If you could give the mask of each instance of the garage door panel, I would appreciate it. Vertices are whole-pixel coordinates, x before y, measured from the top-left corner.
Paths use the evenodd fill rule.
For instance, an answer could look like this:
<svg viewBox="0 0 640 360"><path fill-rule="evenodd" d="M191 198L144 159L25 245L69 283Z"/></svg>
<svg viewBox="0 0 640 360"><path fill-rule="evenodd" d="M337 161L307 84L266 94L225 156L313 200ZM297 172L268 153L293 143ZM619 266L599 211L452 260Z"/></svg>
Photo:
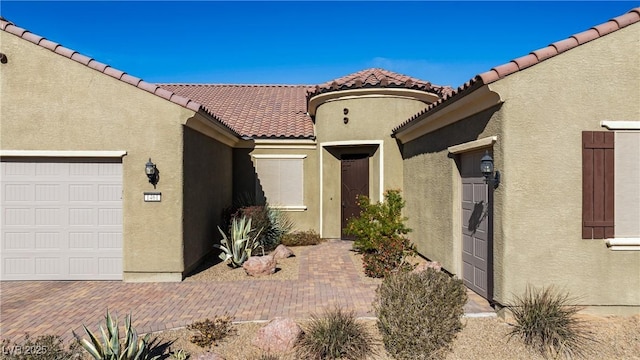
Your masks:
<svg viewBox="0 0 640 360"><path fill-rule="evenodd" d="M2 168L2 173L3 177L10 176L35 176L35 163L13 162L6 162Z"/></svg>
<svg viewBox="0 0 640 360"><path fill-rule="evenodd" d="M12 202L33 202L35 198L35 190L33 185L23 184L8 184L3 190L3 198L7 203Z"/></svg>
<svg viewBox="0 0 640 360"><path fill-rule="evenodd" d="M2 246L2 251L21 250L33 250L35 247L35 241L32 232L8 232L4 234L4 240Z"/></svg>
<svg viewBox="0 0 640 360"><path fill-rule="evenodd" d="M118 202L121 201L122 195L122 186L117 184L102 184L98 186L99 201L103 202L112 201Z"/></svg>
<svg viewBox="0 0 640 360"><path fill-rule="evenodd" d="M122 249L122 232L100 232L98 235L99 240L98 243L98 248L103 250L110 249Z"/></svg>
<svg viewBox="0 0 640 360"><path fill-rule="evenodd" d="M35 208L35 226L58 226L64 223L62 216L64 215L62 209L55 207L57 208L46 207L48 208Z"/></svg>
<svg viewBox="0 0 640 360"><path fill-rule="evenodd" d="M94 250L98 250L98 241L94 233L90 232L69 232L69 250L88 250L86 249Z"/></svg>
<svg viewBox="0 0 640 360"><path fill-rule="evenodd" d="M14 277L21 278L28 277L32 276L35 272L35 258L26 256L14 256L10 257L3 257L2 271L2 275L8 278Z"/></svg>
<svg viewBox="0 0 640 360"><path fill-rule="evenodd" d="M17 208L4 208L3 215L4 215L3 228L7 228L11 226L33 226L35 223L34 209L24 208L19 207Z"/></svg>
<svg viewBox="0 0 640 360"><path fill-rule="evenodd" d="M69 226L97 226L97 213L96 209L92 208L69 208Z"/></svg>
<svg viewBox="0 0 640 360"><path fill-rule="evenodd" d="M98 195L96 189L96 185L83 183L81 184L69 184L69 202L94 202L98 200Z"/></svg>
<svg viewBox="0 0 640 360"><path fill-rule="evenodd" d="M54 160L49 162L34 162L2 161L1 180L2 226L0 280L122 280L122 164L118 162L91 162Z"/></svg>
<svg viewBox="0 0 640 360"><path fill-rule="evenodd" d="M39 232L35 232L35 249L40 250L60 250L62 246L60 239L60 232L43 232L37 231Z"/></svg>

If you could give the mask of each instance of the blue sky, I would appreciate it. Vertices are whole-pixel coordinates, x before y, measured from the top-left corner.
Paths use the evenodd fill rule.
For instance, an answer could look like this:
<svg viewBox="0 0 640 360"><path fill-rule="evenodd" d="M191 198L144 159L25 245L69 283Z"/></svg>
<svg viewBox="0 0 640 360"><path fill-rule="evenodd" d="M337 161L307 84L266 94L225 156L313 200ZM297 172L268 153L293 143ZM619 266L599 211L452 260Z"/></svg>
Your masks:
<svg viewBox="0 0 640 360"><path fill-rule="evenodd" d="M18 26L150 82L273 84L317 84L370 67L381 67L442 85L459 86L476 74L625 13L640 5L639 1L608 2L582 1L560 2L549 1L535 2L445 2L437 1L381 2L360 1L354 2L271 2L231 2L209 1L183 2L158 1L44 2L3 0L0 5L0 14Z"/></svg>

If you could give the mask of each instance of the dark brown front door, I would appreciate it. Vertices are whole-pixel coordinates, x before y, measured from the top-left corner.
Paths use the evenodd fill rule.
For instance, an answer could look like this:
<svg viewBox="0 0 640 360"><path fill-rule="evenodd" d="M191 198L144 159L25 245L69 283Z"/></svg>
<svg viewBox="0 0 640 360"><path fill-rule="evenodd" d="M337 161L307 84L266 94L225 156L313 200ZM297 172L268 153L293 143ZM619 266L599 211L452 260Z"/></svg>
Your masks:
<svg viewBox="0 0 640 360"><path fill-rule="evenodd" d="M369 158L367 154L356 154L352 155L343 155L341 161L341 181L342 221L342 226L341 237L344 239L354 239L354 237L346 234L344 230L346 227L349 219L360 214L360 209L357 204L357 196L362 195L369 196Z"/></svg>
<svg viewBox="0 0 640 360"><path fill-rule="evenodd" d="M462 247L463 281L468 288L487 299L491 301L492 293L492 195L491 188L486 183L480 171L480 159L485 152L481 151L462 155L460 161L462 184Z"/></svg>

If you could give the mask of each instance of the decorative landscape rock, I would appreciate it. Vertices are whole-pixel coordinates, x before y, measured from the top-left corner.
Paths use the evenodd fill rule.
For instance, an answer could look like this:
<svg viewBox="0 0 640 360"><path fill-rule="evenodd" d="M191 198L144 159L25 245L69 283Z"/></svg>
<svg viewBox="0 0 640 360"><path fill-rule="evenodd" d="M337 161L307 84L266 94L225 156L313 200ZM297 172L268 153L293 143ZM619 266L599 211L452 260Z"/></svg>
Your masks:
<svg viewBox="0 0 640 360"><path fill-rule="evenodd" d="M276 247L276 248L272 253L276 260L277 259L284 259L289 257L294 256L294 254L289 248L282 244L281 244Z"/></svg>
<svg viewBox="0 0 640 360"><path fill-rule="evenodd" d="M415 273L419 273L424 271L429 268L435 269L437 271L441 271L441 264L438 262L431 262L427 261L418 265L412 272Z"/></svg>
<svg viewBox="0 0 640 360"><path fill-rule="evenodd" d="M275 258L272 254L264 256L250 256L242 266L246 273L251 276L257 276L270 275L275 273L277 263Z"/></svg>
<svg viewBox="0 0 640 360"><path fill-rule="evenodd" d="M290 318L275 318L266 325L258 330L257 334L252 343L255 346L265 351L282 352L286 352L292 350L297 340L303 333L303 329Z"/></svg>
<svg viewBox="0 0 640 360"><path fill-rule="evenodd" d="M202 354L196 359L199 360L224 360L226 359L222 356L216 353L212 353L208 352L204 354Z"/></svg>

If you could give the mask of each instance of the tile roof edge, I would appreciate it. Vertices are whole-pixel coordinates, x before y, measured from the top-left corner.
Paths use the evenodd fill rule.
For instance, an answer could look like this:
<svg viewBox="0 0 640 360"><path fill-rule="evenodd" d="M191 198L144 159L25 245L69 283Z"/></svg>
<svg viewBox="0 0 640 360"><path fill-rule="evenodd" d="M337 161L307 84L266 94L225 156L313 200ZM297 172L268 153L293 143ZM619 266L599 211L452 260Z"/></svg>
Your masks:
<svg viewBox="0 0 640 360"><path fill-rule="evenodd" d="M239 84L217 83L157 83L157 85L162 86L207 86L230 87L278 87L301 88L310 88L316 85L294 84Z"/></svg>
<svg viewBox="0 0 640 360"><path fill-rule="evenodd" d="M105 64L99 62L95 59L82 54L74 50L64 47L60 44L49 40L16 25L4 17L0 19L0 30L16 36L32 43L104 74L157 96L195 112L203 111L210 116L216 121L220 123L235 136L240 137L240 135L226 123L222 121L211 111L199 103L162 88L158 85L148 82Z"/></svg>
<svg viewBox="0 0 640 360"><path fill-rule="evenodd" d="M574 34L565 39L553 43L543 48L535 50L524 56L512 60L508 62L494 67L488 71L479 74L474 77L459 87L450 94L431 104L425 109L415 114L392 130L392 136L395 136L398 132L407 128L413 123L428 113L434 112L440 108L453 102L458 98L462 97L482 86L490 84L510 75L540 63L561 53L614 32L634 23L640 22L640 7L632 9L626 13L611 19L604 23L594 26L587 30L579 33Z"/></svg>

